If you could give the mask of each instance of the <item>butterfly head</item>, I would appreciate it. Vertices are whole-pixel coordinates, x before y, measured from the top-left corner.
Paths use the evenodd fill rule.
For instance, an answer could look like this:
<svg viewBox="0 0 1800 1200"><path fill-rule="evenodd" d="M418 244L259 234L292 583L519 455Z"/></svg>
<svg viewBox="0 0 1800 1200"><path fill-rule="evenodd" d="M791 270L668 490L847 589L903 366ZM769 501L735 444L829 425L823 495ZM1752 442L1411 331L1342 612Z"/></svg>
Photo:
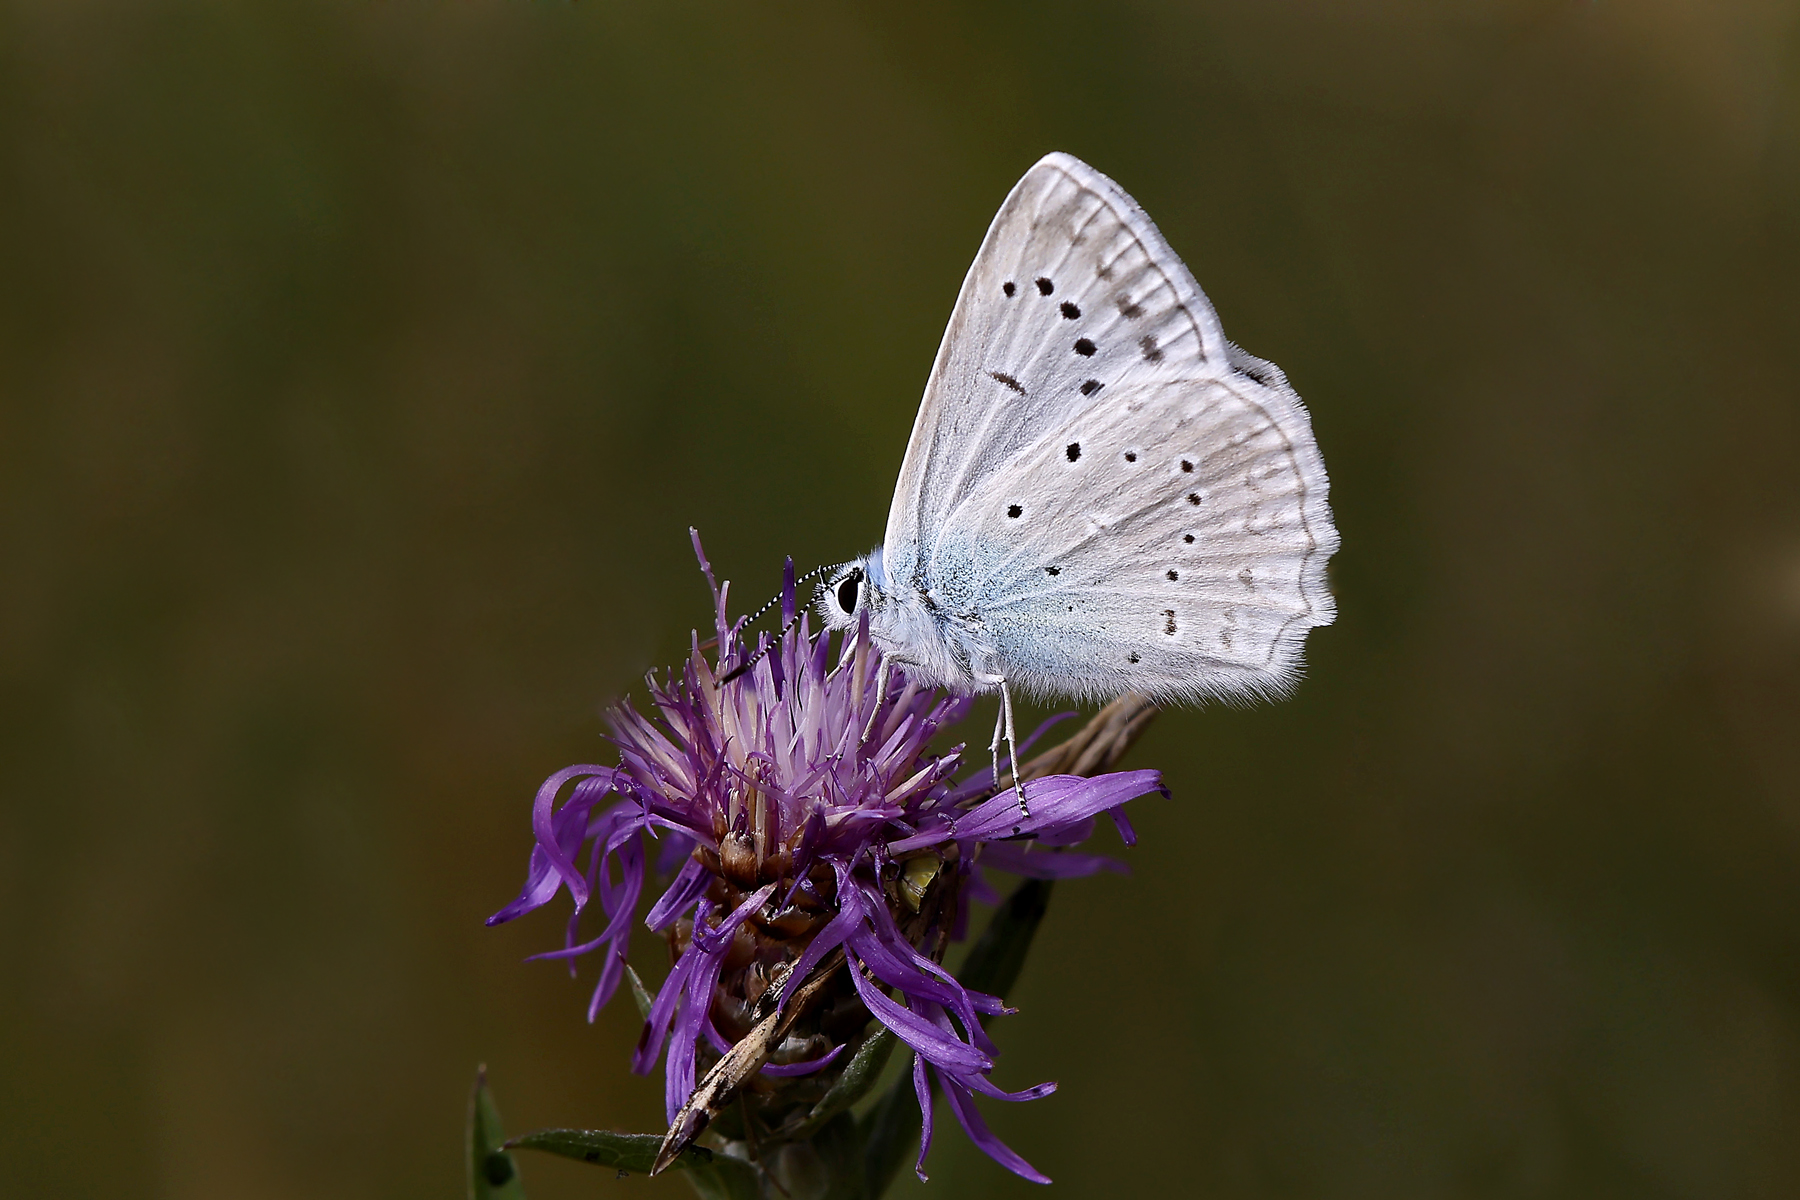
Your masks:
<svg viewBox="0 0 1800 1200"><path fill-rule="evenodd" d="M941 687L965 693L974 689L968 666L971 647L953 648L932 602L917 587L891 587L885 571L883 550L879 547L866 556L827 571L815 601L815 608L827 629L843 632L855 629L867 616L869 637L888 663L903 664L908 681L923 687Z"/></svg>
<svg viewBox="0 0 1800 1200"><path fill-rule="evenodd" d="M845 630L856 625L866 610L872 618L884 608L885 594L883 575L880 566L880 550L827 572L818 592L815 607L825 625L832 630Z"/></svg>

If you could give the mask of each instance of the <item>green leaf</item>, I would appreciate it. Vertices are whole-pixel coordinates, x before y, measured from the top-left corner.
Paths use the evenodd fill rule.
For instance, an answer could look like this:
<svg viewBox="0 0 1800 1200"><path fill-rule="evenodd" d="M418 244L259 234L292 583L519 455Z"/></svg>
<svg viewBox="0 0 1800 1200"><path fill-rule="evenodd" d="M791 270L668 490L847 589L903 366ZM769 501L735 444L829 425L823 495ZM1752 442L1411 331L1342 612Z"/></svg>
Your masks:
<svg viewBox="0 0 1800 1200"><path fill-rule="evenodd" d="M983 933L969 951L956 978L967 987L1004 997L1017 981L1053 890L1051 881L1028 879L997 909ZM916 1145L922 1123L910 1071L906 1072L859 1122L863 1143L867 1200L879 1200L890 1186L903 1160Z"/></svg>
<svg viewBox="0 0 1800 1200"><path fill-rule="evenodd" d="M481 1065L470 1095L466 1124L466 1138L469 1200L524 1200L524 1193L513 1156L506 1152L500 1118L486 1083L485 1065Z"/></svg>
<svg viewBox="0 0 1800 1200"><path fill-rule="evenodd" d="M538 1150L600 1166L644 1173L650 1172L663 1138L654 1134L627 1134L601 1130L545 1129L520 1136L507 1143L507 1148ZM672 1165L671 1169L689 1169L710 1163L714 1157L713 1151L690 1145Z"/></svg>
<svg viewBox="0 0 1800 1200"><path fill-rule="evenodd" d="M621 1133L599 1130L549 1129L523 1135L507 1143L509 1148L538 1150L603 1167L647 1174L653 1166L663 1135ZM758 1179L754 1168L743 1160L696 1146L688 1146L669 1168L683 1171L692 1186L706 1200L760 1200Z"/></svg>
<svg viewBox="0 0 1800 1200"><path fill-rule="evenodd" d="M853 1116L847 1112L839 1112L835 1118L827 1122L812 1139L812 1145L826 1168L831 1183L822 1200L865 1200L867 1195L864 1159L865 1151L861 1132Z"/></svg>
<svg viewBox="0 0 1800 1200"><path fill-rule="evenodd" d="M798 1126L780 1131L780 1136L795 1141L810 1139L835 1117L864 1097L879 1079L897 1041L891 1030L883 1027L862 1042L838 1079Z"/></svg>
<svg viewBox="0 0 1800 1200"><path fill-rule="evenodd" d="M686 1171L685 1177L702 1200L762 1200L762 1191L757 1171L750 1163L729 1155L716 1154L710 1164L697 1166Z"/></svg>
<svg viewBox="0 0 1800 1200"><path fill-rule="evenodd" d="M635 970L627 964L626 971L633 997L642 1019L648 1020L653 1001Z"/></svg>

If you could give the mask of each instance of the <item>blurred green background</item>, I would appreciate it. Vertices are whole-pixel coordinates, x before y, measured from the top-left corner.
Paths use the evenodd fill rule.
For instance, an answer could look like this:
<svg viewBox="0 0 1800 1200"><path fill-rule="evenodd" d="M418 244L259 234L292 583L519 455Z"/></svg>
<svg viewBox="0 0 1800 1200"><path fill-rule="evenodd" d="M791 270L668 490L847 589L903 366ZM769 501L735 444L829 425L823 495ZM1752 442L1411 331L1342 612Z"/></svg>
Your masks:
<svg viewBox="0 0 1800 1200"><path fill-rule="evenodd" d="M1345 544L1332 569L1341 618L1311 638L1309 679L1287 704L1166 714L1130 761L1165 768L1175 799L1140 803L1134 876L1064 885L1000 1033L1006 1086L1061 1080L1054 1099L989 1109L994 1125L1070 1197L1777 1197L1800 1193L1800 7L1772 0L879 4L204 3L10 0L0 10L0 945L0 1151L8 1194L61 1197L456 1197L465 1087L484 1059L509 1125L660 1126L660 1085L625 1073L636 1021L623 1001L584 1025L585 986L522 956L559 941L558 916L482 928L522 879L532 790L552 769L602 756L598 707L677 655L707 606L686 542L691 523L749 603L773 590L781 556L837 561L876 542L920 389L963 271L1006 189L1044 151L1074 151L1132 190L1197 273L1235 341L1283 365L1312 408ZM686 1195L685 1188L535 1157L523 1163L532 1198ZM941 1133L928 1197L1034 1195L949 1128Z"/></svg>

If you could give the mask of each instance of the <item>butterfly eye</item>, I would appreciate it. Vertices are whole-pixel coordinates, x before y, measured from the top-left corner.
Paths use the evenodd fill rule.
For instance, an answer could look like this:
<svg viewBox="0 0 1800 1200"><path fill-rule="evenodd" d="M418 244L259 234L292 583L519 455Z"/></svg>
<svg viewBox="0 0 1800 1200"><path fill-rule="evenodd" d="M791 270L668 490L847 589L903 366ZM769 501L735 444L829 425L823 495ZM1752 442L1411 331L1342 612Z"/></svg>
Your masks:
<svg viewBox="0 0 1800 1200"><path fill-rule="evenodd" d="M843 612L847 614L854 612L859 597L862 574L861 569L856 569L843 579L836 590L837 600Z"/></svg>

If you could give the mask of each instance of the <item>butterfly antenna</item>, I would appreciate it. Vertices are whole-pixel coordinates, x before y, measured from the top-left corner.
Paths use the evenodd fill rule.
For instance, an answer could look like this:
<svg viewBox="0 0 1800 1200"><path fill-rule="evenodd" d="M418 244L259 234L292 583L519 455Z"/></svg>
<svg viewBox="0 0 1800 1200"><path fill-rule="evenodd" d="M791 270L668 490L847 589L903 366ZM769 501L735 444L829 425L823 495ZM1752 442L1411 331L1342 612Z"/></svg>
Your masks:
<svg viewBox="0 0 1800 1200"><path fill-rule="evenodd" d="M798 613L787 622L776 636L758 650L744 663L730 671L719 680L721 684L728 683L747 673L795 627L801 617Z"/></svg>
<svg viewBox="0 0 1800 1200"><path fill-rule="evenodd" d="M751 669L777 644L783 639L799 620L798 610L774 638L745 662L722 677L720 683L727 683L740 677ZM783 599L787 592L785 587L742 622L740 629L746 630ZM831 568L827 565L816 568L794 579L796 597L799 584L822 574Z"/></svg>
<svg viewBox="0 0 1800 1200"><path fill-rule="evenodd" d="M743 628L747 629L751 626L772 608L781 601L786 592L784 588L747 618L743 623ZM796 578L794 582L797 596L799 584L824 573L830 566L820 566Z"/></svg>

